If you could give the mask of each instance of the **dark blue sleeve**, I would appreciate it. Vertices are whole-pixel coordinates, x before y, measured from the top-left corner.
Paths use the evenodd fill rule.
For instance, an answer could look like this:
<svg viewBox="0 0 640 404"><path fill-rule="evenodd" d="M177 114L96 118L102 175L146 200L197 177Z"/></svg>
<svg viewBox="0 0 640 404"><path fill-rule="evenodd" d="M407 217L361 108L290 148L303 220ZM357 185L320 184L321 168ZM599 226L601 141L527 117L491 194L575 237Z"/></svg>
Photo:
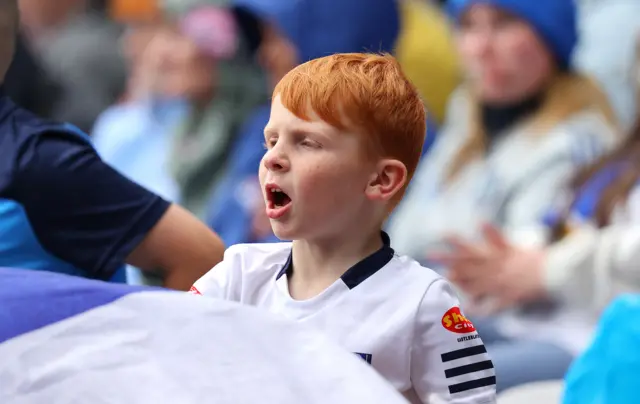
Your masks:
<svg viewBox="0 0 640 404"><path fill-rule="evenodd" d="M5 197L15 200L23 206L36 236L47 251L100 279L108 279L124 262L126 258L137 246L165 213L170 203L126 178L102 161L88 142L63 132L49 132L29 139L19 151L12 180Z"/></svg>

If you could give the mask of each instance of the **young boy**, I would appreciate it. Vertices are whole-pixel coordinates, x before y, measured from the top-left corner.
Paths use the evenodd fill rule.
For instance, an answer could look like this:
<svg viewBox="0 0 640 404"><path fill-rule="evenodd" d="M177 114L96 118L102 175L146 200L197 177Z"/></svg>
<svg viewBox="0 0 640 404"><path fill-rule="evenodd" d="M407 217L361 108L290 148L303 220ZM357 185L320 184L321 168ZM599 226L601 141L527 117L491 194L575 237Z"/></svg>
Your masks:
<svg viewBox="0 0 640 404"><path fill-rule="evenodd" d="M224 260L195 284L190 292L262 307L323 331L369 363L413 403L495 403L495 375L492 364L474 327L460 311L458 300L446 280L409 258L395 255L388 236L381 229L383 222L400 200L418 163L425 134L425 110L414 86L407 80L395 59L387 55L351 53L328 56L302 64L287 74L274 89L270 119L264 131L266 148L259 175L268 216L275 235L292 243L235 245L226 251Z"/></svg>
<svg viewBox="0 0 640 404"><path fill-rule="evenodd" d="M400 8L398 0L233 0L232 4L241 36L255 53L255 58L265 73L271 94L276 84L292 69L300 64L316 58L337 53L366 52L393 53L400 30ZM265 98L265 103L253 110L237 133L228 160L224 178L210 201L208 223L221 237L226 245L253 242L274 242L278 239L273 235L269 221L265 213L257 174L264 152L263 130L269 120L271 100Z"/></svg>

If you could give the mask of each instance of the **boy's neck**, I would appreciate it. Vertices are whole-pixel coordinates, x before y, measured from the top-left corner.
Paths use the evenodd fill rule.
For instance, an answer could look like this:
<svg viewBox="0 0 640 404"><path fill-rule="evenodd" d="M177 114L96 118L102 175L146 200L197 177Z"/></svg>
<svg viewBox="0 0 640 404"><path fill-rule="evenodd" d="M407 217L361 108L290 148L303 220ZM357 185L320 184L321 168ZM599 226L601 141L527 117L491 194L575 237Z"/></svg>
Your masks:
<svg viewBox="0 0 640 404"><path fill-rule="evenodd" d="M317 295L337 280L350 268L365 258L383 247L383 243L379 227L357 234L346 232L336 237L330 237L325 240L293 240L292 256L293 272L289 278L289 288L292 298L300 300L307 299Z"/></svg>

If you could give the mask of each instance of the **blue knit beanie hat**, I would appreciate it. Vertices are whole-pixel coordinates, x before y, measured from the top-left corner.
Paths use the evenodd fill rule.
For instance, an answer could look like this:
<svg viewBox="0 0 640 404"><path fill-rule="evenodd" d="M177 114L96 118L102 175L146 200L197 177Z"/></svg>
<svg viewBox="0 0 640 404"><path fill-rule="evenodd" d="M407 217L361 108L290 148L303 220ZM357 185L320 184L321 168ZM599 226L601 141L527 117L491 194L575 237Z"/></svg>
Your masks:
<svg viewBox="0 0 640 404"><path fill-rule="evenodd" d="M573 0L447 0L447 10L457 23L462 15L470 6L481 3L495 6L513 14L528 22L535 30L554 55L561 67L566 68L570 65L571 58L577 39L576 7Z"/></svg>

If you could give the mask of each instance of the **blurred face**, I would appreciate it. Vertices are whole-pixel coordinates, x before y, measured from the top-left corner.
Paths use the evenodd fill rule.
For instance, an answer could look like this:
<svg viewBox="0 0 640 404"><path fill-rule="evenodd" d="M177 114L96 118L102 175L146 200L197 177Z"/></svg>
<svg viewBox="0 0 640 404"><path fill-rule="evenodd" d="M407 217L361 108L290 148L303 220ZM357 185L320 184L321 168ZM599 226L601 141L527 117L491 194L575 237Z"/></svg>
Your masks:
<svg viewBox="0 0 640 404"><path fill-rule="evenodd" d="M266 212L275 235L284 240L300 239L315 240L339 235L349 223L356 223L356 218L364 217L370 208L365 191L375 169L370 161L363 156L361 139L356 135L342 132L326 123L313 114L310 122L299 119L282 105L279 95L273 101L270 120L265 129L265 141L267 150L263 158L259 171L260 182L266 205Z"/></svg>
<svg viewBox="0 0 640 404"><path fill-rule="evenodd" d="M81 0L19 0L18 2L21 15L21 20L28 31L37 34L56 25L68 17L69 14L83 5L85 1Z"/></svg>
<svg viewBox="0 0 640 404"><path fill-rule="evenodd" d="M208 100L214 90L216 70L215 61L203 54L194 42L180 33L167 25L148 29L144 29L129 37L125 47L133 65L134 79L140 81L139 85L148 88L145 91L172 98L185 98L196 102Z"/></svg>
<svg viewBox="0 0 640 404"><path fill-rule="evenodd" d="M164 86L164 93L169 96L176 97L185 97L194 101L207 101L212 95L216 71L216 64L214 60L204 54L194 41L184 36L180 35L175 38L176 42L168 56L163 74Z"/></svg>
<svg viewBox="0 0 640 404"><path fill-rule="evenodd" d="M298 59L296 50L294 45L271 24L265 24L262 31L262 37L258 53L258 59L263 68L267 71L272 88L291 70L298 64Z"/></svg>
<svg viewBox="0 0 640 404"><path fill-rule="evenodd" d="M141 60L146 50L151 42L157 35L161 35L170 30L161 24L146 24L142 23L129 26L122 38L123 53L131 65L135 65L141 62Z"/></svg>
<svg viewBox="0 0 640 404"><path fill-rule="evenodd" d="M541 90L552 75L554 67L553 57L531 27L524 21L490 5L478 4L471 7L462 18L457 38L458 47L471 83L483 102L495 104L507 104L521 101Z"/></svg>

